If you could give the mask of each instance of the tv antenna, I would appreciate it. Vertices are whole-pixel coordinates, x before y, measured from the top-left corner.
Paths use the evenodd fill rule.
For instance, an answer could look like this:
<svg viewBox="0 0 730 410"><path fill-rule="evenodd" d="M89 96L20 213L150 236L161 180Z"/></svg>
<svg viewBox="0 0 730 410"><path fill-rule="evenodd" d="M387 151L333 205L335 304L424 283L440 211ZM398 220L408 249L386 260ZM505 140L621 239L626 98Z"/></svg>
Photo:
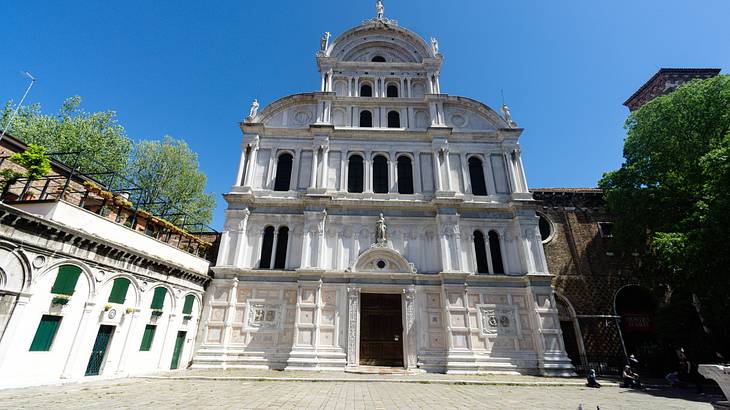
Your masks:
<svg viewBox="0 0 730 410"><path fill-rule="evenodd" d="M2 133L0 133L0 142L4 136L6 132L10 127L14 118L17 114L25 99L36 80L36 79L31 73L27 71L23 71L22 74L29 78L31 82L30 83L24 93L18 105L13 112L7 122L3 128Z"/></svg>

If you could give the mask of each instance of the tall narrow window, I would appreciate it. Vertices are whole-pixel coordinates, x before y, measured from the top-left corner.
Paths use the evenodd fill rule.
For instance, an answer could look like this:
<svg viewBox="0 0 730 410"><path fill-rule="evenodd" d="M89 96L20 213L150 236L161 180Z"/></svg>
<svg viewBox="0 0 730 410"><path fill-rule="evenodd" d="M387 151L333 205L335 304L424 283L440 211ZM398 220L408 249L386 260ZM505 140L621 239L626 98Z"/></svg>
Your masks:
<svg viewBox="0 0 730 410"><path fill-rule="evenodd" d="M287 153L284 153L278 157L277 167L274 190L277 191L288 191L290 188L290 184L292 168L293 156Z"/></svg>
<svg viewBox="0 0 730 410"><path fill-rule="evenodd" d="M156 310L161 310L164 308L164 304L166 293L166 288L162 287L156 287L155 290L150 308Z"/></svg>
<svg viewBox="0 0 730 410"><path fill-rule="evenodd" d="M183 315L191 315L192 313L193 306L195 299L194 295L187 295L184 302L183 311L182 310Z"/></svg>
<svg viewBox="0 0 730 410"><path fill-rule="evenodd" d="M398 192L401 194L414 194L413 181L413 176L411 160L408 156L404 155L397 158L397 170Z"/></svg>
<svg viewBox="0 0 730 410"><path fill-rule="evenodd" d="M368 84L362 84L360 90L360 97L372 97L372 87Z"/></svg>
<svg viewBox="0 0 730 410"><path fill-rule="evenodd" d="M488 195L487 192L484 174L483 169L482 162L478 157L472 156L468 161L470 177L471 184L472 194L480 196Z"/></svg>
<svg viewBox="0 0 730 410"><path fill-rule="evenodd" d="M147 324L145 327L142 340L140 347L140 351L150 351L153 342L156 329L156 325Z"/></svg>
<svg viewBox="0 0 730 410"><path fill-rule="evenodd" d="M274 235L274 226L269 226L265 228L263 236L263 241L261 251L260 264L259 269L269 269L271 265L271 261L273 245Z"/></svg>
<svg viewBox="0 0 730 410"><path fill-rule="evenodd" d="M353 155L349 158L348 165L348 192L357 193L362 193L364 185L363 180L363 158L359 155Z"/></svg>
<svg viewBox="0 0 730 410"><path fill-rule="evenodd" d="M372 119L372 113L369 111L365 110L360 112L360 127L371 127L373 126Z"/></svg>
<svg viewBox="0 0 730 410"><path fill-rule="evenodd" d="M376 155L373 160L373 192L378 193L388 193L388 161L385 156L381 155Z"/></svg>
<svg viewBox="0 0 730 410"><path fill-rule="evenodd" d="M74 293L81 271L79 267L71 265L63 265L59 267L57 276L50 292L54 294L71 296Z"/></svg>
<svg viewBox="0 0 730 410"><path fill-rule="evenodd" d="M497 274L501 274L505 273L504 270L502 258L501 251L499 236L496 231L490 231L488 234L490 253L493 269L493 273Z"/></svg>
<svg viewBox="0 0 730 410"><path fill-rule="evenodd" d="M61 316L43 315L39 324L33 340L30 347L29 351L49 351L55 338L57 332L62 318Z"/></svg>
<svg viewBox="0 0 730 410"><path fill-rule="evenodd" d="M473 234L475 253L476 257L477 269L477 273L489 273L488 260L486 250L486 246L484 236L482 232L476 229Z"/></svg>
<svg viewBox="0 0 730 410"><path fill-rule="evenodd" d="M400 116L398 112L396 111L389 111L387 115L388 128L400 128Z"/></svg>
<svg viewBox="0 0 730 410"><path fill-rule="evenodd" d="M126 296L130 282L127 278L120 277L115 279L113 283L112 289L110 295L108 299L108 303L113 303L122 304L125 302Z"/></svg>
<svg viewBox="0 0 730 410"><path fill-rule="evenodd" d="M386 94L388 98L397 98L398 96L398 87L395 85L391 84L387 86Z"/></svg>
<svg viewBox="0 0 730 410"><path fill-rule="evenodd" d="M284 226L279 228L277 239L276 251L275 255L274 264L274 269L285 269L286 261L286 257L288 241L288 236L289 228Z"/></svg>

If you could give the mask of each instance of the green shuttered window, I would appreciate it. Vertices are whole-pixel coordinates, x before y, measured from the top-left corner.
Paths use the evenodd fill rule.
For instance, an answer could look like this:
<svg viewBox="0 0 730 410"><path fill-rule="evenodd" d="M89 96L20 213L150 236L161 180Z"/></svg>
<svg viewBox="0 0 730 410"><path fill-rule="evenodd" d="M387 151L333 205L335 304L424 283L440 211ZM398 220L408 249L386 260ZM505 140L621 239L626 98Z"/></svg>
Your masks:
<svg viewBox="0 0 730 410"><path fill-rule="evenodd" d="M157 287L155 290L152 302L150 308L153 309L163 309L166 292L166 289L162 287Z"/></svg>
<svg viewBox="0 0 730 410"><path fill-rule="evenodd" d="M125 301L128 288L130 284L129 280L125 278L115 278L112 289L108 301L110 303L114 303L123 304Z"/></svg>
<svg viewBox="0 0 730 410"><path fill-rule="evenodd" d="M55 294L72 296L74 292L78 280L81 272L81 269L75 266L69 265L61 265L59 269L56 279L52 288L51 293Z"/></svg>
<svg viewBox="0 0 730 410"><path fill-rule="evenodd" d="M49 351L59 327L62 317L49 315L43 315L37 329L36 333L29 350L32 351Z"/></svg>
<svg viewBox="0 0 730 410"><path fill-rule="evenodd" d="M142 341L140 347L140 351L149 351L151 347L153 342L156 329L156 325L146 325L144 332Z"/></svg>
<svg viewBox="0 0 730 410"><path fill-rule="evenodd" d="M192 312L194 301L194 297L193 295L190 295L186 296L182 313L185 315L189 315L193 313Z"/></svg>

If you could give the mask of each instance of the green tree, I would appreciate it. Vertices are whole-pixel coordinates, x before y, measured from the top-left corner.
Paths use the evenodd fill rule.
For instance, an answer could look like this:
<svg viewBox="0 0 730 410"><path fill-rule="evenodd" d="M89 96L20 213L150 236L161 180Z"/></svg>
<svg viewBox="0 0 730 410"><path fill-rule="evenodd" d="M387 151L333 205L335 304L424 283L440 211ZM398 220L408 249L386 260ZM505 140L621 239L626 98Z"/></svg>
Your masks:
<svg viewBox="0 0 730 410"><path fill-rule="evenodd" d="M88 113L80 109L81 99L78 95L65 100L56 116L43 114L39 104L22 107L7 131L24 142L45 146L50 153L82 152L78 159L71 155L58 155L58 159L72 166L77 165L81 171L88 173L111 171L120 172L126 167L133 143L126 135L124 128L119 124L114 111L108 111ZM0 126L5 126L12 111L12 103L8 101L0 117Z"/></svg>
<svg viewBox="0 0 730 410"><path fill-rule="evenodd" d="M174 214L181 212L187 214L186 223L210 223L212 212L215 206L215 200L213 196L205 193L206 177L199 169L197 154L192 151L184 141L165 136L162 141L141 141L135 147L127 173L129 178L146 191L143 201L151 204L145 207L154 214L167 216L168 220L180 224L183 216Z"/></svg>
<svg viewBox="0 0 730 410"><path fill-rule="evenodd" d="M27 149L22 152L16 153L10 156L9 160L25 168L25 173L18 172L10 168L6 168L0 171L0 183L3 195L8 191L13 184L23 177L27 178L32 181L40 179L51 170L50 161L47 156L45 147L33 144L29 144Z"/></svg>
<svg viewBox="0 0 730 410"><path fill-rule="evenodd" d="M730 353L730 281L727 276L730 263L730 118L730 76L719 76L711 79L692 81L669 94L655 99L630 115L626 123L628 133L624 147L624 162L620 169L605 174L599 184L604 190L609 209L617 216L615 231L618 243L628 251L640 252L642 262L641 279L650 286L660 284L691 295L698 313L718 342L715 347Z"/></svg>

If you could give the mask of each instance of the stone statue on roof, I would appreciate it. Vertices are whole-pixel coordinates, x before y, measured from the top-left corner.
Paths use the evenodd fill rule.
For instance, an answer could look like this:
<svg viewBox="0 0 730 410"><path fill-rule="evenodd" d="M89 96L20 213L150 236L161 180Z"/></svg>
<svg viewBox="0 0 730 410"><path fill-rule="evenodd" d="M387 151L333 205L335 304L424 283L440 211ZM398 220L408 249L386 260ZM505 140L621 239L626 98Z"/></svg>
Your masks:
<svg viewBox="0 0 730 410"><path fill-rule="evenodd" d="M509 108L506 104L502 104L501 110L503 114L503 118L510 128L514 128L518 125L512 120L511 113Z"/></svg>
<svg viewBox="0 0 730 410"><path fill-rule="evenodd" d="M377 0L376 3L376 18L379 19L384 19L384 6L382 0Z"/></svg>
<svg viewBox="0 0 730 410"><path fill-rule="evenodd" d="M321 38L320 43L320 50L321 52L325 52L328 46L329 41L331 34L330 32L325 32Z"/></svg>
<svg viewBox="0 0 730 410"><path fill-rule="evenodd" d="M246 121L251 121L256 117L259 106L257 99L254 99L251 105L248 117L247 116Z"/></svg>
<svg viewBox="0 0 730 410"><path fill-rule="evenodd" d="M431 41L432 50L434 55L437 55L439 52L439 46L437 38L431 37L430 41Z"/></svg>

